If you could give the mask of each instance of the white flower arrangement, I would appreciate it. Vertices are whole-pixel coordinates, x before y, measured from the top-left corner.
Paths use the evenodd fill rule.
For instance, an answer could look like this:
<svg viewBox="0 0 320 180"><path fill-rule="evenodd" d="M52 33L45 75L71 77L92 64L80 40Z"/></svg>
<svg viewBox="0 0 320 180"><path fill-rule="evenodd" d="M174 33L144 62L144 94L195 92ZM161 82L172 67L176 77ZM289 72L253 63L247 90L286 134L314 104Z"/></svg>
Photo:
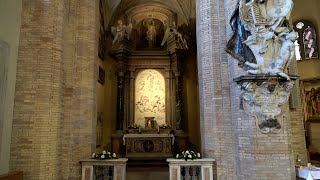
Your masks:
<svg viewBox="0 0 320 180"><path fill-rule="evenodd" d="M176 159L185 159L185 161L189 160L200 159L201 157L200 153L197 153L191 150L185 150L187 151L183 151L183 152L176 155Z"/></svg>
<svg viewBox="0 0 320 180"><path fill-rule="evenodd" d="M112 153L108 151L103 150L102 152L97 153L93 153L91 157L93 158L91 159L112 159L117 158L117 157L116 153Z"/></svg>
<svg viewBox="0 0 320 180"><path fill-rule="evenodd" d="M166 129L171 127L167 124L162 124L158 126L160 127L158 128Z"/></svg>
<svg viewBox="0 0 320 180"><path fill-rule="evenodd" d="M128 127L128 129L138 129L140 126L141 125L135 124L130 124Z"/></svg>

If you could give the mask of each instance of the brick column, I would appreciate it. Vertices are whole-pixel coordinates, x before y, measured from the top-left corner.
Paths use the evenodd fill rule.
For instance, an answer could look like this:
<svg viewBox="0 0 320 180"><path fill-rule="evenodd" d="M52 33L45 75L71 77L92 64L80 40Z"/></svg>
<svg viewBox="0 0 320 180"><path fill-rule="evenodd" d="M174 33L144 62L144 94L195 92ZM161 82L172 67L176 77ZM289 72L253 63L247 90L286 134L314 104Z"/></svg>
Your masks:
<svg viewBox="0 0 320 180"><path fill-rule="evenodd" d="M231 94L231 110L233 126L233 135L234 139L233 144L234 150L234 157L236 164L236 179L243 180L270 179L284 180L291 179L295 179L293 149L298 145L290 145L293 141L291 137L294 132L293 123L290 118L290 114L286 119L283 126L283 131L277 134L262 134L257 127L255 118L247 115L244 111L240 109L240 97L241 91L236 83L232 83L233 78L246 74L244 70L238 66L238 60L235 59L228 55L228 70L230 75L229 77ZM238 0L225 0L225 4L229 6L225 6L225 10L227 39L229 39L233 33L229 24L231 16L236 7ZM302 140L300 131L295 137L300 137L297 139ZM286 109L289 113L289 104L287 104ZM298 151L301 152L301 145ZM298 143L304 143L304 140ZM296 111L294 115L298 115Z"/></svg>
<svg viewBox="0 0 320 180"><path fill-rule="evenodd" d="M68 5L65 9L64 36L64 48L65 70L65 95L64 120L62 126L61 137L62 141L61 148L61 162L59 174L61 179L79 179L81 176L81 168L79 162L80 159L90 157L95 150L96 139L96 94L98 63L98 42L99 4L97 0L68 0Z"/></svg>
<svg viewBox="0 0 320 180"><path fill-rule="evenodd" d="M196 15L197 28L198 70L199 86L200 112L201 147L204 157L212 158L216 158L216 170L217 170L215 179L221 180L230 179L236 179L235 173L234 152L232 144L233 142L233 138L230 103L229 74L227 60L227 56L224 50L226 42L224 11L224 7L225 5L223 0L197 0L197 17Z"/></svg>
<svg viewBox="0 0 320 180"><path fill-rule="evenodd" d="M10 161L10 171L24 171L24 179L58 179L57 168L57 161L59 157L59 139L60 123L62 122L63 98L62 47L63 13L64 1L59 1L49 0L45 1L39 0L23 0L22 9L22 17L17 67L17 74L14 112L12 130L12 135Z"/></svg>

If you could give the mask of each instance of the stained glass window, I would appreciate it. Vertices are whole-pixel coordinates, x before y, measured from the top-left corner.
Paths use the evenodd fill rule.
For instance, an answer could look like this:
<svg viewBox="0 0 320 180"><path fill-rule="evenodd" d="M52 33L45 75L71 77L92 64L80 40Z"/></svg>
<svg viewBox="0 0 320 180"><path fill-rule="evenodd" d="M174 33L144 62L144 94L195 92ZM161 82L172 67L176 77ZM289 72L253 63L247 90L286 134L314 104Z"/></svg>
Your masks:
<svg viewBox="0 0 320 180"><path fill-rule="evenodd" d="M298 38L295 42L294 44L295 46L295 50L296 60L311 59L318 58L318 51L316 37L316 30L312 24L312 23L305 21L300 21L294 24L296 25L294 26L295 30L298 34Z"/></svg>
<svg viewBox="0 0 320 180"><path fill-rule="evenodd" d="M305 58L306 59L318 58L317 46L316 41L316 33L314 28L308 25L304 30L303 35L303 42L304 46Z"/></svg>

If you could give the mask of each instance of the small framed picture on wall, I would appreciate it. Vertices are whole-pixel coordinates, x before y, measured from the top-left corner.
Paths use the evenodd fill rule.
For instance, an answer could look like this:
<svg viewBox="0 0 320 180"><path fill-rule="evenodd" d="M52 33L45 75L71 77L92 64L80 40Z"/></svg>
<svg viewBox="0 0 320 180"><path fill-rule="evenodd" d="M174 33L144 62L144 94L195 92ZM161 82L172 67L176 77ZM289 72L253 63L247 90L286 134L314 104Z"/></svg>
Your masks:
<svg viewBox="0 0 320 180"><path fill-rule="evenodd" d="M105 72L101 66L99 66L98 75L98 82L102 85L104 85L105 81Z"/></svg>

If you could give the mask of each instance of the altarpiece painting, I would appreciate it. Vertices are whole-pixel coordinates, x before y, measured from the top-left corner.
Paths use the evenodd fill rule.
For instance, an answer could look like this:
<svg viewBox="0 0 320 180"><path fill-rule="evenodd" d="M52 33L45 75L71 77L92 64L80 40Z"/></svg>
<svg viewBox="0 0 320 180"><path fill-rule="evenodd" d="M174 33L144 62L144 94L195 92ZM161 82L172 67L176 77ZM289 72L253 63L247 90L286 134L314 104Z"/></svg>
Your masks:
<svg viewBox="0 0 320 180"><path fill-rule="evenodd" d="M316 81L311 81L303 82L303 89L301 95L302 93L304 108L305 120L306 138L306 142L307 148L309 152L310 158L310 160L313 160L320 161L320 129L319 131L320 125L320 80L314 80Z"/></svg>
<svg viewBox="0 0 320 180"><path fill-rule="evenodd" d="M305 110L306 120L315 119L319 119L320 121L320 81L313 81L311 82L305 82L304 85L305 95L304 93Z"/></svg>

